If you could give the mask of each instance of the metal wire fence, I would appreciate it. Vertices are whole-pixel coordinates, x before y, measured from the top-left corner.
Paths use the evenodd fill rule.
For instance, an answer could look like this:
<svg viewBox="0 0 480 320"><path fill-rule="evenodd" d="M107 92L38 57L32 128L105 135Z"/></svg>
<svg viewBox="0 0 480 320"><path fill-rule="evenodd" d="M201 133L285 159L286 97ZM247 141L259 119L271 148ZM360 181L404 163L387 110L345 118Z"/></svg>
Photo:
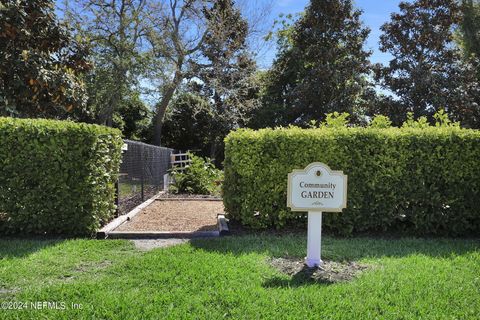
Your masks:
<svg viewBox="0 0 480 320"><path fill-rule="evenodd" d="M160 147L130 140L124 140L126 147L122 154L122 160L118 182L117 193L117 200L118 214L125 214L138 205L158 192L163 189L164 177L171 165L171 155L174 150L169 148Z"/></svg>

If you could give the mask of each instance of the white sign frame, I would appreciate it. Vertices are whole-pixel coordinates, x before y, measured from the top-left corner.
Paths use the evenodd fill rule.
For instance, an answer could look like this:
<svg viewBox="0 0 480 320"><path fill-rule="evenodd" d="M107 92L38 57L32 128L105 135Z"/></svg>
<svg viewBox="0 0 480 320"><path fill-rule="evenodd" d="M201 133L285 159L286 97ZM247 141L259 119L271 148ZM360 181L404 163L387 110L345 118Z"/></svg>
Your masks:
<svg viewBox="0 0 480 320"><path fill-rule="evenodd" d="M348 176L344 175L342 171L331 170L330 167L323 163L319 162L309 163L305 169L295 169L290 173L288 175L287 198L287 206L291 208L292 211L308 211L308 222L307 245L307 256L305 260L306 265L311 268L316 267L320 267L324 263L321 259L321 240L322 218L322 212L340 212L347 207L347 188ZM343 196L340 204L335 207L324 207L320 201L316 201L312 206L303 207L294 205L295 199L293 199L293 194L298 187L293 187L293 180L298 176L303 175L307 177L315 172L319 176L323 177L324 173L337 178L337 182L342 181L343 185ZM323 172L316 172L321 170Z"/></svg>
<svg viewBox="0 0 480 320"><path fill-rule="evenodd" d="M347 207L347 190L348 176L343 174L343 171L339 171L331 170L329 166L321 162L313 162L308 165L305 169L295 169L290 173L288 175L287 200L287 206L291 208L292 211L306 211L311 212L315 211L320 212L340 212ZM300 175L307 175L313 171L320 169L325 171L331 176L336 176L340 177L343 181L343 197L341 205L337 207L324 207L320 206L304 207L297 207L292 199L293 193L295 189L292 185L293 177Z"/></svg>

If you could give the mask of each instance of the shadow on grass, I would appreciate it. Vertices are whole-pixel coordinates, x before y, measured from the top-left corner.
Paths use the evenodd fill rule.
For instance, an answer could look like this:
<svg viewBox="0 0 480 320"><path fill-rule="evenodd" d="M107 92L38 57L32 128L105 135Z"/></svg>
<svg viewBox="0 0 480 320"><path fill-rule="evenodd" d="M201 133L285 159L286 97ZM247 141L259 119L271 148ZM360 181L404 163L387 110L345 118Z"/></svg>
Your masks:
<svg viewBox="0 0 480 320"><path fill-rule="evenodd" d="M266 288L285 288L298 287L302 286L315 284L327 286L336 283L336 282L326 278L322 277L314 278L315 269L305 266L296 273L289 279L278 277L274 277L269 279L264 282L262 286Z"/></svg>
<svg viewBox="0 0 480 320"><path fill-rule="evenodd" d="M56 246L65 240L62 239L55 239L33 238L26 239L22 238L0 238L0 259L15 258L22 258L48 247Z"/></svg>
<svg viewBox="0 0 480 320"><path fill-rule="evenodd" d="M402 257L416 254L421 255L446 258L469 253L480 250L480 239L420 238L405 238L391 239L367 237L347 238L337 238L324 236L322 240L322 258L333 261L354 261L364 258L397 257ZM255 253L262 254L272 257L292 257L303 258L306 253L306 233L282 235L263 233L258 235L235 236L210 239L193 239L190 244L197 249L225 254L241 255Z"/></svg>

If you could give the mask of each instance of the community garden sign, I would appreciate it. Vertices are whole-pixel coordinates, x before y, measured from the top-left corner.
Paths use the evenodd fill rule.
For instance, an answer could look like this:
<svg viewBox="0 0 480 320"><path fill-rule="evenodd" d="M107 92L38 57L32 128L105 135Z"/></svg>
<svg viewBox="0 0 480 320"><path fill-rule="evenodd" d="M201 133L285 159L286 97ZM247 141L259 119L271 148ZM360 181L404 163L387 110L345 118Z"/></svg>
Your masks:
<svg viewBox="0 0 480 320"><path fill-rule="evenodd" d="M288 176L287 205L293 211L308 211L308 221L307 252L306 263L308 267L321 266L322 262L321 257L321 234L322 212L340 212L346 207L347 191L347 176L341 171L333 171L325 164L318 162L310 163L305 169L294 169Z"/></svg>

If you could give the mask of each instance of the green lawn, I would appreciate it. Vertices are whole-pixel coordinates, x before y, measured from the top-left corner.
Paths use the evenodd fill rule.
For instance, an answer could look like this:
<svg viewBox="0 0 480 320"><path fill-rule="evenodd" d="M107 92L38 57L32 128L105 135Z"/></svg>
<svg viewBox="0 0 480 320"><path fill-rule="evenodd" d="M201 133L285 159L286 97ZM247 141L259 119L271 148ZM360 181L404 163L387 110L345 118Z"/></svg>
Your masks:
<svg viewBox="0 0 480 320"><path fill-rule="evenodd" d="M189 244L143 252L136 250L129 241L68 240L60 241L0 240L0 302L12 301L28 303L30 310L0 310L0 319L178 319L189 318L212 319L229 318L252 319L258 318L285 319L478 319L480 315L480 241L443 239L422 240L418 239L381 240L364 238L342 239L324 238L324 259L339 261L357 261L374 266L354 280L345 283L325 284L307 282L280 273L266 262L268 257L303 257L305 253L305 236L286 235L281 237L265 235L196 240ZM65 302L66 310L32 310L29 304L36 301ZM71 303L81 304L82 309L71 309Z"/></svg>

